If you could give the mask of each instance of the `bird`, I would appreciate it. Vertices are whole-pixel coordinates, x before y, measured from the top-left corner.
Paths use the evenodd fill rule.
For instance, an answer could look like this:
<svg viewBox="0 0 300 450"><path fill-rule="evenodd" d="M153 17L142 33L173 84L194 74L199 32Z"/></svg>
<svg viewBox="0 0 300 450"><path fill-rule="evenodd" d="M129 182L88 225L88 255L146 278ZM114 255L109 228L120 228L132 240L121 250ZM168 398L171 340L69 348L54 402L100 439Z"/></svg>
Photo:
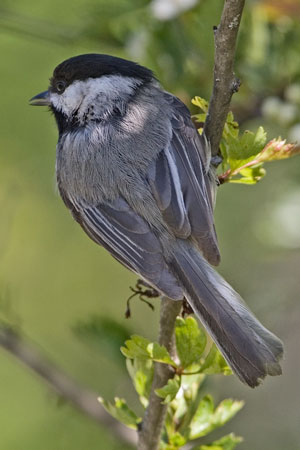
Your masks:
<svg viewBox="0 0 300 450"><path fill-rule="evenodd" d="M36 106L48 106L55 118L58 129L56 164L57 186L63 201L83 230L93 241L106 249L117 260L144 280L162 295L176 301L186 298L192 309L214 341L232 370L242 382L251 387L257 386L268 375L281 375L280 359L283 353L283 345L280 339L262 325L248 308L240 296L213 267L219 264L220 256L214 221L214 210L217 185L217 178L211 158L209 142L204 135L199 134L191 119L190 111L180 99L164 90L151 70L134 62L110 55L90 53L72 57L62 62L54 69L49 88L31 99L30 104Z"/></svg>

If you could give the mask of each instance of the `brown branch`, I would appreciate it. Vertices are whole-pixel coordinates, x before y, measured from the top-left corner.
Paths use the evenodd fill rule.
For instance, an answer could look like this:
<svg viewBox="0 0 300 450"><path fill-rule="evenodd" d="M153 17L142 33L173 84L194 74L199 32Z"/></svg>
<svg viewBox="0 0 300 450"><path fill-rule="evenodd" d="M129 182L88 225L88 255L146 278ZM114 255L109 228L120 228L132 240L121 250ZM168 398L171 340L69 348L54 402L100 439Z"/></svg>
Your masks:
<svg viewBox="0 0 300 450"><path fill-rule="evenodd" d="M208 113L204 126L203 132L210 143L212 156L218 155L219 151L219 146L221 139L224 126L229 109L230 102L233 94L238 91L241 82L236 78L233 71L235 51L237 36L245 0L225 0L225 2L219 26L214 28L215 42L215 54L213 91L210 101Z"/></svg>
<svg viewBox="0 0 300 450"><path fill-rule="evenodd" d="M162 403L162 399L155 394L155 390L162 387L167 384L168 380L174 376L174 372L165 364L155 363L154 376L149 400L149 404L144 417L141 430L139 433L138 450L156 450L159 448L159 444L166 413L168 407ZM174 330L176 317L180 312L182 305L182 301L176 301L163 297L161 301L160 323L159 340L160 345L164 345L172 355L174 352Z"/></svg>
<svg viewBox="0 0 300 450"><path fill-rule="evenodd" d="M97 399L98 394L88 389L81 386L66 374L58 368L43 355L26 339L19 334L11 327L0 323L0 346L13 355L27 367L29 368L48 384L57 394L65 399L82 412L102 426L106 427L123 442L134 445L136 444L136 436L135 432L128 429L114 420L104 409Z"/></svg>

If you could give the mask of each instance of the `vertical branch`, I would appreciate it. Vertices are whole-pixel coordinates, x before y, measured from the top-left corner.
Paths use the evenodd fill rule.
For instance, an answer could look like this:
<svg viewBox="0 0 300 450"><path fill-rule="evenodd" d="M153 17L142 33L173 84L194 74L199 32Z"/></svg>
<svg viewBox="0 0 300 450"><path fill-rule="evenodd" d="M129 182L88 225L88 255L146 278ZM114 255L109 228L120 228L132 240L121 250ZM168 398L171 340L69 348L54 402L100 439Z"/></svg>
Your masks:
<svg viewBox="0 0 300 450"><path fill-rule="evenodd" d="M203 132L210 143L212 156L216 156L219 152L219 146L221 139L224 126L229 109L230 102L233 94L239 90L240 82L235 76L233 70L237 35L244 6L245 0L225 0L224 6L219 26L214 28L215 40L214 75L213 90L210 101L208 113L204 126Z"/></svg>
<svg viewBox="0 0 300 450"><path fill-rule="evenodd" d="M174 372L165 364L155 363L154 375L148 407L146 411L142 425L142 429L139 433L138 450L156 450L159 448L159 444L166 413L167 409L167 405L163 404L161 399L155 394L155 390L162 387L167 384L168 380L174 376ZM182 303L181 301L174 301L167 298L163 297L161 301L160 323L159 340L159 344L165 346L170 353L174 353L174 336L175 320L181 309Z"/></svg>

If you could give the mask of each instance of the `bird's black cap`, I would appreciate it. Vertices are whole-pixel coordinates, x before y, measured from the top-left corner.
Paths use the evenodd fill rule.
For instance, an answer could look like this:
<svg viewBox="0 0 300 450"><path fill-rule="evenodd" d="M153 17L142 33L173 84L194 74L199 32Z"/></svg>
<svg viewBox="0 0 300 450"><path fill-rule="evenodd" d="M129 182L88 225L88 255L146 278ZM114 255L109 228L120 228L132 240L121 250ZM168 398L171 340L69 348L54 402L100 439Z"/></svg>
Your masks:
<svg viewBox="0 0 300 450"><path fill-rule="evenodd" d="M118 75L137 78L144 82L150 82L154 77L152 71L136 63L120 58L103 54L82 54L84 55L75 56L64 61L55 68L51 82L51 87L55 90L56 81L64 81L66 85L70 85L74 80L84 80L88 78L97 78L106 75Z"/></svg>

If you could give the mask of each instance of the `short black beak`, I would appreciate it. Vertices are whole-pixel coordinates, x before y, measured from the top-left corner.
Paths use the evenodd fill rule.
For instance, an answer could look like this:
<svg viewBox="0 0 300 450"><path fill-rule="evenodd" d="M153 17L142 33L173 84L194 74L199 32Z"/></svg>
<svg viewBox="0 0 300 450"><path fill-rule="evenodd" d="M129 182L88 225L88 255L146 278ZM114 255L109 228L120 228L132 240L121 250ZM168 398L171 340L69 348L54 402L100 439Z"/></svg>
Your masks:
<svg viewBox="0 0 300 450"><path fill-rule="evenodd" d="M50 106L50 98L49 91L47 90L35 96L29 100L29 104L33 106Z"/></svg>

